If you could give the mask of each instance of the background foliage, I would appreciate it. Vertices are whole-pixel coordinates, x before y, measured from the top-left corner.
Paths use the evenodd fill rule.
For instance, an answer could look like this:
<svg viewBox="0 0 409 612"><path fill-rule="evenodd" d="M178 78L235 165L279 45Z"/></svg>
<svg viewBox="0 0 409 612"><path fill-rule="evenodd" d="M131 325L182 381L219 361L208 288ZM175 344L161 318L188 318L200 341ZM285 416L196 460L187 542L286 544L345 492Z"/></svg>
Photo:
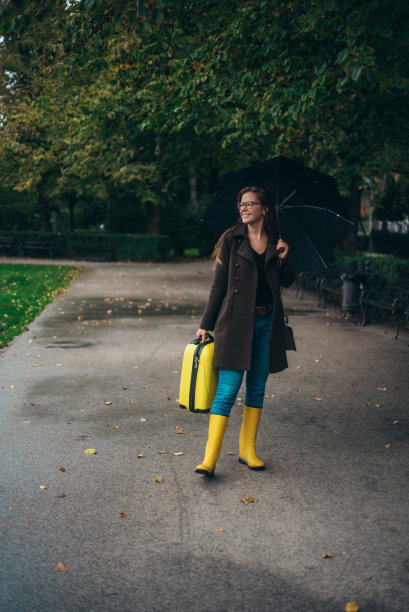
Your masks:
<svg viewBox="0 0 409 612"><path fill-rule="evenodd" d="M358 219L360 190L370 185L375 192L392 175L398 183L409 176L408 134L409 110L409 9L406 1L368 0L361 1L308 0L234 0L178 2L163 0L84 0L80 2L3 0L0 21L3 37L0 44L0 103L2 148L0 152L0 221L6 229L63 230L103 228L111 232L169 234L177 252L196 245L205 250L210 242L200 221L223 173L281 153L336 176L341 193L345 196L345 214L353 220ZM408 199L401 199L400 214L408 213ZM350 235L349 248L354 249L355 235ZM380 206L390 207L385 198Z"/></svg>

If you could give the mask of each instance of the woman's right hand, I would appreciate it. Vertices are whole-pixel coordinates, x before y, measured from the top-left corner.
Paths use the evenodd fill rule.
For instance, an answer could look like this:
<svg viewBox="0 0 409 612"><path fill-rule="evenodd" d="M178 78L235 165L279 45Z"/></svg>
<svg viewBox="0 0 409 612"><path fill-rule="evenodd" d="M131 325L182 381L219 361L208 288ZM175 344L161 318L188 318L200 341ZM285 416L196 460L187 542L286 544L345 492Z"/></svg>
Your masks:
<svg viewBox="0 0 409 612"><path fill-rule="evenodd" d="M205 342L208 333L206 330L202 329L198 329L198 330L196 333L196 337L201 338L201 343Z"/></svg>

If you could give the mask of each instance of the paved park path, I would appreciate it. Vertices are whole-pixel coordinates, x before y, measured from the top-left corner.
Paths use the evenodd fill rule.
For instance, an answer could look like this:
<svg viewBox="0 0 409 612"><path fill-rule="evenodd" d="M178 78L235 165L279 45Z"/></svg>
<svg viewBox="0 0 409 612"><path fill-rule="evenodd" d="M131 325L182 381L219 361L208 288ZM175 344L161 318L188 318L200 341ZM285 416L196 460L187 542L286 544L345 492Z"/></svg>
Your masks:
<svg viewBox="0 0 409 612"><path fill-rule="evenodd" d="M202 459L207 433L208 416L181 411L177 402L183 347L194 337L213 273L208 262L175 264L93 264L30 325L30 329L0 353L0 504L0 608L1 612L169 611L342 612L349 601L357 601L362 612L405 612L409 609L408 450L409 414L409 335L406 331L394 342L392 325L380 323L362 329L353 320L341 321L339 309L317 310L313 296L297 299L293 287L285 292L285 301L297 342L298 352L289 354L290 369L269 378L257 450L268 466L265 472L253 472L237 462L241 404L234 407L214 480L207 480L193 472ZM246 505L239 501L250 496L259 500ZM96 454L85 454L87 448L96 449Z"/></svg>

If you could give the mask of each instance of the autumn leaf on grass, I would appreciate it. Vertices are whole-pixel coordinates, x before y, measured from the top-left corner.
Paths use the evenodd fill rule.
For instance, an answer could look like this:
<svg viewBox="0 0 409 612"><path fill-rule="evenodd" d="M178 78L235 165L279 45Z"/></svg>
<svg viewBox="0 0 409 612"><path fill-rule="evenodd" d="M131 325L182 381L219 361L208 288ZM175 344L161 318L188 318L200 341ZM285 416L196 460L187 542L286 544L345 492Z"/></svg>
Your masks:
<svg viewBox="0 0 409 612"><path fill-rule="evenodd" d="M60 561L60 562L57 563L53 565L53 569L56 571L66 571L71 569L71 565L69 564L64 563Z"/></svg>
<svg viewBox="0 0 409 612"><path fill-rule="evenodd" d="M345 607L345 612L359 612L359 607L357 603L358 602L353 601L352 602L348 602Z"/></svg>
<svg viewBox="0 0 409 612"><path fill-rule="evenodd" d="M251 503L257 503L258 501L258 499L253 497L254 496L249 496L245 499L241 499L240 502L246 505L247 505Z"/></svg>
<svg viewBox="0 0 409 612"><path fill-rule="evenodd" d="M333 553L331 552L329 553L325 553L322 555L321 556L322 559L331 558L333 557Z"/></svg>
<svg viewBox="0 0 409 612"><path fill-rule="evenodd" d="M84 452L87 454L96 454L96 449L94 449L88 448L87 450L86 448Z"/></svg>
<svg viewBox="0 0 409 612"><path fill-rule="evenodd" d="M156 477L154 478L154 482L159 483L163 483L164 481L164 479L161 475L160 477Z"/></svg>

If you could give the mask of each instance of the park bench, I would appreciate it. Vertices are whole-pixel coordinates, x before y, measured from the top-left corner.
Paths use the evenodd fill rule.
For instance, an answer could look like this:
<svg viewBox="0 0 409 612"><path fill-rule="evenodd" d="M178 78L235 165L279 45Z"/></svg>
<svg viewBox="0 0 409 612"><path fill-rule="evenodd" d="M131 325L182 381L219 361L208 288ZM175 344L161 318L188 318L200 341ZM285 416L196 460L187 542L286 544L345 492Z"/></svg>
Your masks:
<svg viewBox="0 0 409 612"><path fill-rule="evenodd" d="M14 238L9 236L0 236L0 253L4 255L6 251L10 252L13 246Z"/></svg>
<svg viewBox="0 0 409 612"><path fill-rule="evenodd" d="M327 299L328 301L342 302L342 285L341 276L343 271L337 268L333 268L324 276L318 277L316 283L316 291L318 298L318 307L325 308Z"/></svg>
<svg viewBox="0 0 409 612"><path fill-rule="evenodd" d="M409 319L409 279L394 279L382 285L375 276L361 292L360 298L361 314L362 314L361 325L364 326L370 324L373 318L375 312L379 313L382 317L391 319L395 326L395 334L394 338L398 339L400 327L403 322L408 323Z"/></svg>
<svg viewBox="0 0 409 612"><path fill-rule="evenodd" d="M319 271L305 271L297 274L295 279L296 293L296 297L303 299L305 290L313 290L317 293L317 283L319 276Z"/></svg>
<svg viewBox="0 0 409 612"><path fill-rule="evenodd" d="M112 245L103 244L99 243L74 243L73 251L74 251L74 260L99 261L108 261L112 260L113 256L113 249Z"/></svg>
<svg viewBox="0 0 409 612"><path fill-rule="evenodd" d="M58 238L40 239L35 239L27 238L24 243L23 248L23 253L26 254L26 253L33 254L39 253L48 255L48 257L53 258L54 256L54 252L58 250L62 241Z"/></svg>

